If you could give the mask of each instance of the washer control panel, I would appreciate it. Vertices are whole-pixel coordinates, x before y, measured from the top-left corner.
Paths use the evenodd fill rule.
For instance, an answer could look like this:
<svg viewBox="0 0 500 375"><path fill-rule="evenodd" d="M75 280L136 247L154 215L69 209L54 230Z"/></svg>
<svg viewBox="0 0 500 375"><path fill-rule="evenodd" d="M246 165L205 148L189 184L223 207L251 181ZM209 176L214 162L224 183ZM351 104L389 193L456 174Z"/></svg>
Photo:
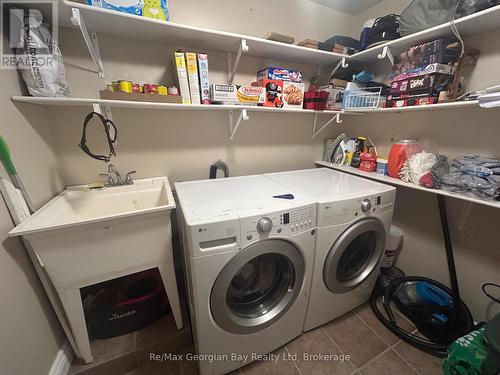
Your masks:
<svg viewBox="0 0 500 375"><path fill-rule="evenodd" d="M270 236L287 236L316 228L316 205L309 205L300 208L296 208L289 210L265 214L241 219L242 241L247 243Z"/></svg>

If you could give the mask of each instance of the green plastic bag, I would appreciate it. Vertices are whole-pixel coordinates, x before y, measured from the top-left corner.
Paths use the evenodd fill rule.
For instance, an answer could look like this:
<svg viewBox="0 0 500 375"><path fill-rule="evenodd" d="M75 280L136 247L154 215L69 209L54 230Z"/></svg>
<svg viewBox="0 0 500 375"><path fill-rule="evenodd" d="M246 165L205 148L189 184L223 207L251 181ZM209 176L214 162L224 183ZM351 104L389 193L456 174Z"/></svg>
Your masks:
<svg viewBox="0 0 500 375"><path fill-rule="evenodd" d="M497 375L496 370L490 369L486 369L485 366L489 351L485 338L485 326L458 339L450 345L448 352L448 356L443 363L443 370L445 375Z"/></svg>

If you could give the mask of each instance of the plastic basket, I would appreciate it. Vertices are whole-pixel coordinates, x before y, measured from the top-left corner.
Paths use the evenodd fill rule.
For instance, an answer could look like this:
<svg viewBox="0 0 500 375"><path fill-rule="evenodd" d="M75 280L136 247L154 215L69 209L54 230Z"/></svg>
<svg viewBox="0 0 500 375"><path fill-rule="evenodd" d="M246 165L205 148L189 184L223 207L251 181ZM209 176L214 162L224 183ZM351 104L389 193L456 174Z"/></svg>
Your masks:
<svg viewBox="0 0 500 375"><path fill-rule="evenodd" d="M370 110L377 109L379 106L382 87L374 87L372 88L365 88L357 90L353 90L345 92L344 97L344 110Z"/></svg>

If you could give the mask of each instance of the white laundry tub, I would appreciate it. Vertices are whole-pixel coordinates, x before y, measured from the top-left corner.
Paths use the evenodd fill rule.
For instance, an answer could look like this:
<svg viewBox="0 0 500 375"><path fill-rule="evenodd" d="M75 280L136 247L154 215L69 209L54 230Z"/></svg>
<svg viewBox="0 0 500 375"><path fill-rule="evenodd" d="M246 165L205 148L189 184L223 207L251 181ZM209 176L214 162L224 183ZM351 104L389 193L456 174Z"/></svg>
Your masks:
<svg viewBox="0 0 500 375"><path fill-rule="evenodd" d="M68 321L73 338L72 342L76 353L87 362L91 362L92 358L79 289L83 287L155 267L159 269L178 329L182 328L182 322L172 254L170 212L176 206L167 176L149 179L135 180L133 185L114 187L92 190L85 185L69 187L49 202L28 219L12 230L8 235L21 236L27 240L37 260L46 273L59 298Z"/></svg>

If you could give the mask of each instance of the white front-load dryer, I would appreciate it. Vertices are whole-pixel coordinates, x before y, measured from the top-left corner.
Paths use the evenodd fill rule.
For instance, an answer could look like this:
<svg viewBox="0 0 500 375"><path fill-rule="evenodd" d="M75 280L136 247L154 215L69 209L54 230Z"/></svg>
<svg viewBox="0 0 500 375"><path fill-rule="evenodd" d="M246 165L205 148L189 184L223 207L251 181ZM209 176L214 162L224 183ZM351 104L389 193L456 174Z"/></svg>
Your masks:
<svg viewBox="0 0 500 375"><path fill-rule="evenodd" d="M175 187L180 206L191 320L200 374L224 374L257 359L258 355L269 353L290 341L302 333L309 295L314 256L316 217L316 202L305 195L261 176L244 177L177 183Z"/></svg>
<svg viewBox="0 0 500 375"><path fill-rule="evenodd" d="M266 176L284 185L312 196L317 202L317 230L314 266L310 297L303 331L307 331L331 321L367 301L374 287L379 271L379 264L385 248L386 237L391 225L396 188L329 169L316 169L267 174Z"/></svg>

